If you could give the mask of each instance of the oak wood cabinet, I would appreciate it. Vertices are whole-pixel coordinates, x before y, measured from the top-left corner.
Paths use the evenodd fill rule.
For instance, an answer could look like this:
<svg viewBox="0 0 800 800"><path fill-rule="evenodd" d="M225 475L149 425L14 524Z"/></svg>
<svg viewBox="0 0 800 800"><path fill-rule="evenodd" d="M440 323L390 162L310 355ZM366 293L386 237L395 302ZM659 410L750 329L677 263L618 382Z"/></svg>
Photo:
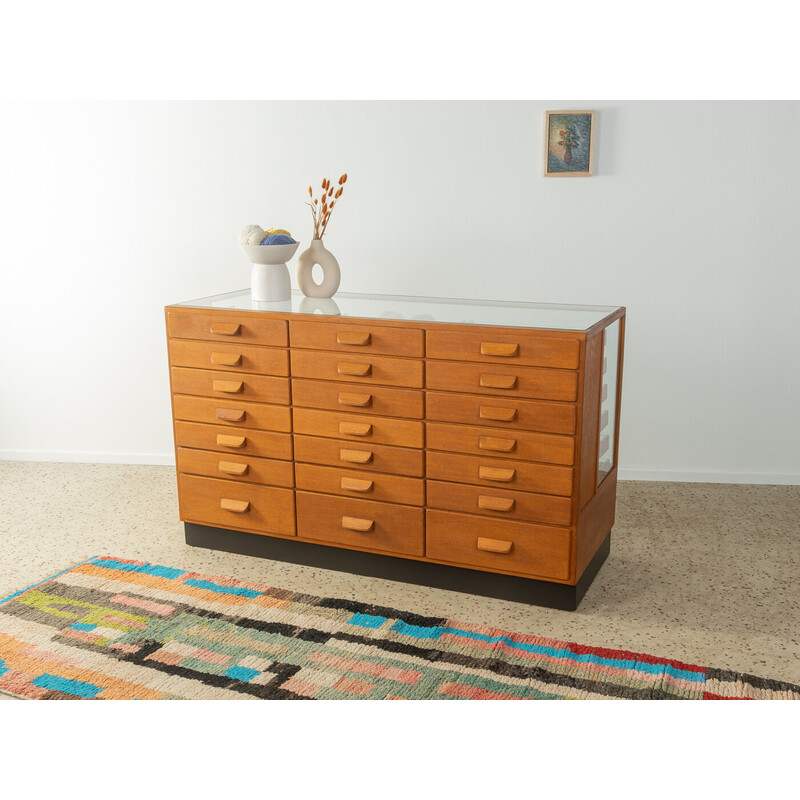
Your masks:
<svg viewBox="0 0 800 800"><path fill-rule="evenodd" d="M565 608L575 608L607 556L614 519L625 309L354 295L312 302L297 296L284 304L259 304L244 290L165 308L180 511L189 543Z"/></svg>

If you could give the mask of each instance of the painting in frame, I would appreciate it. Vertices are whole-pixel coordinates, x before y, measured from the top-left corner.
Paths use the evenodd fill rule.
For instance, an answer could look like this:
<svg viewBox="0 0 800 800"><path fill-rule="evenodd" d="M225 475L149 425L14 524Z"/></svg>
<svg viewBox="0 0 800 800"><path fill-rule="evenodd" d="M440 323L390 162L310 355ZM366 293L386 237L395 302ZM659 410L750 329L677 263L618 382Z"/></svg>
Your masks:
<svg viewBox="0 0 800 800"><path fill-rule="evenodd" d="M545 176L591 176L593 165L594 133L594 111L546 111L546 127Z"/></svg>

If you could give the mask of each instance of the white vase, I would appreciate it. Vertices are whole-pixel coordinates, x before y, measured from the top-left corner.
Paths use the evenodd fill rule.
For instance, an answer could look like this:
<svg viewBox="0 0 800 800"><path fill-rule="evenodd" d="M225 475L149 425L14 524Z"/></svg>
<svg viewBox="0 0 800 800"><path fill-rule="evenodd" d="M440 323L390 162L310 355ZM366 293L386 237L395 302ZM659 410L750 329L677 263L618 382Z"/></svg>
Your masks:
<svg viewBox="0 0 800 800"><path fill-rule="evenodd" d="M318 298L330 298L335 294L339 287L341 276L339 265L335 257L324 246L321 239L313 238L310 247L298 257L297 276L299 288L307 297ZM317 284L313 278L312 272L315 265L319 265L323 271L323 280L321 284Z"/></svg>
<svg viewBox="0 0 800 800"><path fill-rule="evenodd" d="M251 296L253 301L260 302L274 302L291 300L291 286L289 270L286 264L253 264L251 272Z"/></svg>

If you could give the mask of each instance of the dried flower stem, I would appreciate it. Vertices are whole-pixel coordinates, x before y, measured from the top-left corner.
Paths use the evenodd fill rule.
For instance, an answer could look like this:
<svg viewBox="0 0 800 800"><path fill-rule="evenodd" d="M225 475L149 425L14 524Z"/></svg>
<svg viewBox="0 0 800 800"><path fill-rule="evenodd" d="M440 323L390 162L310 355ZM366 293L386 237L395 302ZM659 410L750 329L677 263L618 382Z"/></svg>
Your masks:
<svg viewBox="0 0 800 800"><path fill-rule="evenodd" d="M314 203L307 202L311 209L314 226L314 239L321 239L324 235L334 207L343 190L343 185L347 179L346 173L340 177L337 189L328 178L323 179L320 187L322 191L320 197L315 199L311 187L309 187L309 195Z"/></svg>

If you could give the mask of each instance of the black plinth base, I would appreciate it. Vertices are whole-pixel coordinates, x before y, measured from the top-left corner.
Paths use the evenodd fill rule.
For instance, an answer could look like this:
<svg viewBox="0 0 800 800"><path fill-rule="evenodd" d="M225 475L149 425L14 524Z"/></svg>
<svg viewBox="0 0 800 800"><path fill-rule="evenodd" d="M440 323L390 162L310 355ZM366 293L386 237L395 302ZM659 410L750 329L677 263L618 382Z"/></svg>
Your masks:
<svg viewBox="0 0 800 800"><path fill-rule="evenodd" d="M575 610L610 552L610 532L575 586L406 559L315 544L300 540L284 539L186 522L184 526L186 543L190 545L351 573L524 603L563 610Z"/></svg>

